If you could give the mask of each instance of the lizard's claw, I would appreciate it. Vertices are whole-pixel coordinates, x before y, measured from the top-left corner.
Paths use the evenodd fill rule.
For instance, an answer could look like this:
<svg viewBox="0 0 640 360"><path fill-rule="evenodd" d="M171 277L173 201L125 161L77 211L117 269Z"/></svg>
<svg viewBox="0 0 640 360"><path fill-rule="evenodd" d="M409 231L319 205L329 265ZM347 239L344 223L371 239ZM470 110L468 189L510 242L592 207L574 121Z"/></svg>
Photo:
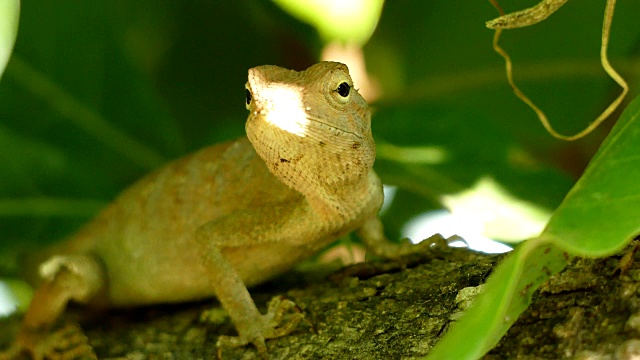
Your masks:
<svg viewBox="0 0 640 360"><path fill-rule="evenodd" d="M301 311L293 301L286 299L281 296L276 296L269 302L267 313L263 315L248 329L243 329L237 337L227 336L220 336L216 344L218 351L218 357L220 360L223 347L237 347L244 346L251 342L257 349L259 354L265 359L267 359L267 348L264 340L285 336L294 330L300 321L305 318ZM283 317L286 312L293 309L293 313L288 318L286 322L282 323Z"/></svg>
<svg viewBox="0 0 640 360"><path fill-rule="evenodd" d="M56 360L87 359L98 359L87 339L78 326L69 324L63 328L51 333L35 331L21 330L13 345L7 350L0 354L0 360L4 360L19 359L21 354L25 353L30 355L32 359L37 360L47 359Z"/></svg>

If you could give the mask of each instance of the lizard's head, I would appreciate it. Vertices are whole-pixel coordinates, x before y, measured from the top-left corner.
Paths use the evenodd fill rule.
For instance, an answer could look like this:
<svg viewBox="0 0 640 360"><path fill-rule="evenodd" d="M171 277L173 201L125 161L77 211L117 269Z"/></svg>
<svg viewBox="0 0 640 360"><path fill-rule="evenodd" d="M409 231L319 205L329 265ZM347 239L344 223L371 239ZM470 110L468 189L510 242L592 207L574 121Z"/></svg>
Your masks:
<svg viewBox="0 0 640 360"><path fill-rule="evenodd" d="M303 187L317 185L336 185L347 182L357 181L367 175L372 167L375 156L375 146L371 133L371 114L366 102L355 88L346 65L334 62L320 62L304 71L298 72L274 66L261 66L250 69L246 90L246 106L250 112L246 125L247 135L257 152L271 171L286 184L299 190Z"/></svg>

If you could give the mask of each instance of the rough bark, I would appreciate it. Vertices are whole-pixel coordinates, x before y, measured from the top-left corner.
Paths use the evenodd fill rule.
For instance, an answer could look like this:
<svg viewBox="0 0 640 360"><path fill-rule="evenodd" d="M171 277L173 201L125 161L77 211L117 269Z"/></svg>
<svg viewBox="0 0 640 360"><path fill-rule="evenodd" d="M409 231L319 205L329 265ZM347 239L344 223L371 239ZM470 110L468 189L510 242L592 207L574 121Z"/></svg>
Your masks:
<svg viewBox="0 0 640 360"><path fill-rule="evenodd" d="M267 341L271 359L412 359L423 358L465 307L465 295L484 282L502 256L478 254L461 248L426 257L406 259L402 262L377 262L361 264L346 268L321 281L294 285L281 279L251 291L261 310L273 295L282 295L296 302L314 328L304 323L288 336ZM556 359L569 358L630 359L640 354L640 265L634 265L622 276L612 275L619 257L592 260L577 259L536 293L532 306L525 312L498 345L485 359ZM216 306L215 300L192 304L114 311L81 322L86 334L101 359L211 359L216 357L215 343L218 335L231 335L235 332L228 318L218 312L209 314L214 323L200 321L202 311ZM242 348L228 348L223 350L222 359L259 359L255 349L249 346ZM0 342L5 341L18 322L14 320L0 324Z"/></svg>

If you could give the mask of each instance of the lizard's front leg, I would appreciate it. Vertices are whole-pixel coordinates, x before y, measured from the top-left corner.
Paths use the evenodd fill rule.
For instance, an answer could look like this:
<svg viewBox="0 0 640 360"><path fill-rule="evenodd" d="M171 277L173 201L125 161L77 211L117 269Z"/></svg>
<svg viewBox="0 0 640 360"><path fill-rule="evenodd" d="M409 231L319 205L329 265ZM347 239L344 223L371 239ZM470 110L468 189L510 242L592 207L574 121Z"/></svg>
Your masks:
<svg viewBox="0 0 640 360"><path fill-rule="evenodd" d="M228 313L238 332L238 337L220 336L216 345L220 354L222 348L242 346L251 343L255 346L262 357L267 359L267 350L265 339L281 337L292 331L303 317L301 313L294 313L287 323L281 324L282 316L285 311L295 307L294 302L277 297L271 300L266 314L261 314L258 310L240 276L222 252L221 247L233 244L244 243L244 240L230 238L221 234L225 230L217 231L213 229L231 229L236 228L227 222L223 224L215 222L204 225L196 232L197 244L201 247L204 263L212 286L217 298ZM258 261L258 259L247 259L247 261Z"/></svg>

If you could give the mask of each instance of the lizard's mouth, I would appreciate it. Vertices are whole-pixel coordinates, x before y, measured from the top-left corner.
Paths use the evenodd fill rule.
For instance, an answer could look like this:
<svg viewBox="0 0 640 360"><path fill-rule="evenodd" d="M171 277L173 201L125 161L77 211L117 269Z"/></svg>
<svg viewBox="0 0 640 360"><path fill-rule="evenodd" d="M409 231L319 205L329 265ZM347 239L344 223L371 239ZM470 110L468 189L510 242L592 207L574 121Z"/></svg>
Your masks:
<svg viewBox="0 0 640 360"><path fill-rule="evenodd" d="M319 118L306 115L306 118L309 123L314 123L319 129L313 130L316 131L321 130L328 131L326 130L333 131L334 135L335 133L339 133L346 134L358 139L362 139L362 136L354 132L346 130L334 125L328 123ZM307 124L307 129L311 128Z"/></svg>
<svg viewBox="0 0 640 360"><path fill-rule="evenodd" d="M274 126L279 129L300 137L308 137L325 138L329 136L345 136L354 139L359 140L363 139L362 135L353 132L327 122L323 119L317 117L311 116L303 111L298 110L298 108L276 108L268 111L260 110L253 112L252 121L264 121Z"/></svg>

